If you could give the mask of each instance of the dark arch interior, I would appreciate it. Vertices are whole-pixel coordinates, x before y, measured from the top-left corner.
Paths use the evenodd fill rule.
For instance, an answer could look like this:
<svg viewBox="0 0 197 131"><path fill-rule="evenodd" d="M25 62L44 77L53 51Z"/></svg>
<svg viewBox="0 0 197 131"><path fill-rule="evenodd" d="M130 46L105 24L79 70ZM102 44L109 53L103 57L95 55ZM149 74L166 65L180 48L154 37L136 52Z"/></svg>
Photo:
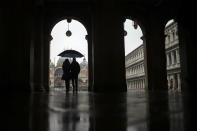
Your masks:
<svg viewBox="0 0 197 131"><path fill-rule="evenodd" d="M126 131L134 128L137 129L156 131L157 130L187 131L196 129L194 122L196 118L195 96L196 92L197 54L195 20L190 15L196 12L196 4L190 0L152 0L148 1L144 0L122 0L112 1L96 0L92 1L84 0L77 0L73 1L69 0L29 0L25 1L19 0L14 2L5 2L0 9L0 57L1 55L0 85L2 93L1 98L3 105L2 111L4 123L1 125L7 130L20 130L25 128L28 130L80 130L80 128L84 130L109 130ZM80 93L75 94L71 93L58 93L49 91L49 41L51 40L50 33L52 28L56 22L66 18L70 18L78 20L86 27L88 34L87 39L88 43L89 93L84 94ZM127 90L125 74L124 33L123 23L127 16L138 21L143 32L144 52L144 71L146 72L145 83L146 92L131 92ZM165 24L173 17L178 24L179 45L181 72L181 92L169 92L167 79L165 45Z"/></svg>

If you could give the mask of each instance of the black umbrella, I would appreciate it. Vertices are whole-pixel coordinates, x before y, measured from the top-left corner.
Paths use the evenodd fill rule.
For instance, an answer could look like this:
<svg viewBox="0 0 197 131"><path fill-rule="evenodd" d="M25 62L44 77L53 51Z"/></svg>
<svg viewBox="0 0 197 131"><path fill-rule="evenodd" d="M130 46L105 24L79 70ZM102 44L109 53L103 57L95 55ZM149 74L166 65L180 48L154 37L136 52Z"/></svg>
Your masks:
<svg viewBox="0 0 197 131"><path fill-rule="evenodd" d="M79 58L85 56L83 55L79 52L75 50L66 50L62 52L57 56L66 57L75 58L73 57L77 58L78 57Z"/></svg>

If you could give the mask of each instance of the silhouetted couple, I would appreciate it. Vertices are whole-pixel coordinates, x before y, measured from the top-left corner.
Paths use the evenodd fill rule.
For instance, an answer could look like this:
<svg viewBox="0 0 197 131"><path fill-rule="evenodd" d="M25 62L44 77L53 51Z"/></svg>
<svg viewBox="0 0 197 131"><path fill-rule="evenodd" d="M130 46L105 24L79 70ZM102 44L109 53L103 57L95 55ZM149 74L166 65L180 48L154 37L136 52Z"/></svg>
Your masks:
<svg viewBox="0 0 197 131"><path fill-rule="evenodd" d="M66 60L64 61L62 66L63 72L63 74L62 79L65 80L66 90L68 93L70 85L69 83L71 79L72 81L73 91L78 91L78 75L80 71L80 66L78 62L77 63L76 58L73 58L73 60L71 64L70 63L68 59L64 59Z"/></svg>

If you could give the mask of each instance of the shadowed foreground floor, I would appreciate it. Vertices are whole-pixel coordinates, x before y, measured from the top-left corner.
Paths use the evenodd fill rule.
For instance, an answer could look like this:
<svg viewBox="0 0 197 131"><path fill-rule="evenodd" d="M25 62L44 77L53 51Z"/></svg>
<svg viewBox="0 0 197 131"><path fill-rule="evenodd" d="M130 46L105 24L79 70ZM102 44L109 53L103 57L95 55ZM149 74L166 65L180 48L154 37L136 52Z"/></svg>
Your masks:
<svg viewBox="0 0 197 131"><path fill-rule="evenodd" d="M130 90L126 93L121 93L101 94L84 92L72 93L73 92L66 93L62 90L58 90L47 93L17 94L5 94L1 96L1 125L2 131L72 131L155 131L184 131L184 119L182 99L181 93L161 92L154 95L150 92L148 93L143 90Z"/></svg>

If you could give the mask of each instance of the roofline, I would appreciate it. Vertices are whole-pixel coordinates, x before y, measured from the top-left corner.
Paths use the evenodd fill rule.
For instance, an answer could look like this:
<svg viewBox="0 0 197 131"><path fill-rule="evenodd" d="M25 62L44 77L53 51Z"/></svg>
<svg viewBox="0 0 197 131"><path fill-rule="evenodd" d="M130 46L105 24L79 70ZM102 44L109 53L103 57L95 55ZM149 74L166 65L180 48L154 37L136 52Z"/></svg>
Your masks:
<svg viewBox="0 0 197 131"><path fill-rule="evenodd" d="M131 52L125 56L126 58L131 54L144 45L143 44L143 43L140 45Z"/></svg>
<svg viewBox="0 0 197 131"><path fill-rule="evenodd" d="M178 22L174 21L173 22L166 26L165 29L165 30L169 28L173 25L178 24L176 23Z"/></svg>

